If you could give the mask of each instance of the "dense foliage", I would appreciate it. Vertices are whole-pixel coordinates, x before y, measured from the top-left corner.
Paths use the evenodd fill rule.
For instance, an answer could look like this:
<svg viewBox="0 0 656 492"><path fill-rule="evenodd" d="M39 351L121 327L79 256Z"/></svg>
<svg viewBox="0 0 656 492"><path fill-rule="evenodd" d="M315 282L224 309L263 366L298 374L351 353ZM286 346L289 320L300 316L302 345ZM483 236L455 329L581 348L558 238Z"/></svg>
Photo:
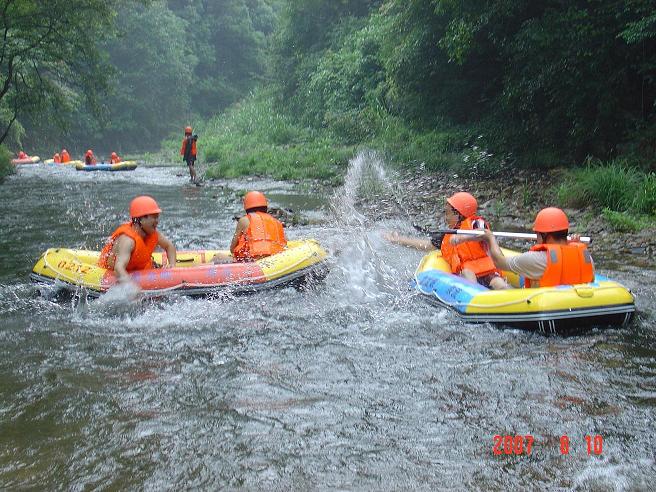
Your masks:
<svg viewBox="0 0 656 492"><path fill-rule="evenodd" d="M109 28L118 0L50 0L46 2L35 0L0 0L2 47L0 54L0 144L9 137L16 141L20 136L22 130L19 123L28 115L39 115L47 112L50 118L60 121L63 113L83 97L91 111L97 109L98 95L106 86L101 75L106 68L101 51L97 49L97 42Z"/></svg>
<svg viewBox="0 0 656 492"><path fill-rule="evenodd" d="M367 145L384 151L397 160L439 167L465 164L465 172L490 173L503 162L536 166L581 163L588 155L605 159L622 155L652 165L656 160L656 15L650 0L577 0L413 0L53 0L2 0L5 40L0 60L0 119L3 139L16 147L24 127L33 151L41 148L101 146L107 150L152 149L167 135L176 135L184 124L199 124L242 100L225 115L233 122L241 119L238 111L275 112L286 124L239 137L258 153L288 152L296 145L332 145L337 153L350 146ZM248 154L218 135L208 136L200 152L224 161ZM206 131L228 131L216 118ZM254 99L249 95L260 85L267 89Z"/></svg>
<svg viewBox="0 0 656 492"><path fill-rule="evenodd" d="M340 132L346 121L369 120L372 111L401 117L413 128L425 131L462 124L484 135L484 144L500 151L541 157L549 162L580 161L587 155L610 157L630 143L653 157L656 84L656 18L652 2L637 0L622 2L607 0L544 1L514 0L431 0L341 1L298 0L289 2L283 12L275 50L276 72L285 100L292 100L291 109L306 122Z"/></svg>
<svg viewBox="0 0 656 492"><path fill-rule="evenodd" d="M32 149L45 149L46 153L63 146L80 151L88 147L99 147L105 151L143 150L157 148L161 139L187 124L221 111L247 94L263 77L265 71L267 36L273 32L278 0L117 0L113 2L102 2L103 8L91 13L93 23L78 16L56 15L67 20L66 33L84 33L85 50L76 49L66 55L71 61L70 77L78 84L88 78L94 95L101 92L102 98L81 98L78 86L65 87L65 95L39 112L26 105L19 113L18 120L26 130L26 136L21 141ZM0 0L13 5L60 5L68 2L35 2L28 0ZM16 132L11 140L12 145L20 144L22 132ZM93 7L94 2L75 0L71 8L80 3ZM56 38L45 43L54 45Z"/></svg>

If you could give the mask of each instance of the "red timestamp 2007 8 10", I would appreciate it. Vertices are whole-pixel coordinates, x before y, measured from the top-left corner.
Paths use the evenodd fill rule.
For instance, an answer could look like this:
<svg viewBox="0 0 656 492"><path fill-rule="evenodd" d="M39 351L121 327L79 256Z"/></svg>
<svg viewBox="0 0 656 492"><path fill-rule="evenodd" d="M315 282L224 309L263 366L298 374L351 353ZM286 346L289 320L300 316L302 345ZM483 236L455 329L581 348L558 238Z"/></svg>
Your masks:
<svg viewBox="0 0 656 492"><path fill-rule="evenodd" d="M493 446L492 451L494 455L530 455L533 449L534 439L533 435L495 435L493 438ZM603 451L603 437L600 435L591 436L587 434L584 439L588 455L601 455ZM570 451L570 438L566 435L560 436L560 451L561 455L568 455Z"/></svg>

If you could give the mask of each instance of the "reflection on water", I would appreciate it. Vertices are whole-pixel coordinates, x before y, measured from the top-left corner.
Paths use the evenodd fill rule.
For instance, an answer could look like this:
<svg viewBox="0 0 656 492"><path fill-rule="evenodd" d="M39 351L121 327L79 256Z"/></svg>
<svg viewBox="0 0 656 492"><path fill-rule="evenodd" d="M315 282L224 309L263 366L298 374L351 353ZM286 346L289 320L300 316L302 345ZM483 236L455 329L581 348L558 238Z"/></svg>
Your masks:
<svg viewBox="0 0 656 492"><path fill-rule="evenodd" d="M653 453L656 359L653 321L654 273L646 269L601 270L626 284L636 292L640 314L630 330L606 330L566 339L459 322L451 313L425 305L407 286L421 253L386 244L379 231L396 223L377 224L357 207L359 193L385 193L390 181L375 158L365 154L353 163L341 192L306 191L291 184L248 180L189 187L177 168L138 169L133 173L78 173L62 168L22 170L3 184L0 247L0 484L5 488L272 489L497 489L520 484L539 489L649 489L656 475ZM255 187L268 191L273 205L313 215L320 224L288 228L290 238L315 237L334 254L329 275L322 284L304 292L289 288L246 296L192 299L181 297L135 303L116 300L58 303L36 296L27 276L38 255L49 246L98 248L109 232L126 217L127 202L137 194L152 193L164 209L159 227L182 248L226 248L234 227L232 216L241 212L240 192ZM494 435L532 435L535 439L531 456L493 455ZM584 436L603 435L603 455L588 457ZM560 441L565 434L571 442L569 455L560 455Z"/></svg>

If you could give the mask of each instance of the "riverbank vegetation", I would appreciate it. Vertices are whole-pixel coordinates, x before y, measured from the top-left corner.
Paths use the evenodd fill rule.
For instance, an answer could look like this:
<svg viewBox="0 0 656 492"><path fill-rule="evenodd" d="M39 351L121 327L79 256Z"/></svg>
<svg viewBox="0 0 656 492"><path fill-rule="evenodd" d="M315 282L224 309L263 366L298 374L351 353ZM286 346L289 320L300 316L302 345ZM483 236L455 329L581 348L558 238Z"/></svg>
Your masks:
<svg viewBox="0 0 656 492"><path fill-rule="evenodd" d="M560 2L445 0L233 0L85 1L56 2L49 13L39 2L0 0L5 16L6 53L1 60L0 120L6 143L15 149L24 144L44 155L62 146L81 150L95 145L121 152L155 150L163 139L161 155L178 163L181 129L191 123L199 135L200 162L209 163L208 178L258 174L284 179L312 178L338 183L350 158L363 148L375 149L393 164L423 171L447 172L451 176L501 179L519 168L540 172L554 167L572 170L552 196L562 204L584 203L607 209L607 215L622 213L638 217L655 213L648 195L653 186L656 157L656 18L650 1L632 0L619 4L611 0ZM629 189L640 190L641 199L627 198ZM609 197L597 196L602 189Z"/></svg>
<svg viewBox="0 0 656 492"><path fill-rule="evenodd" d="M14 173L14 167L11 163L11 157L10 153L4 145L0 145L0 182L8 175Z"/></svg>

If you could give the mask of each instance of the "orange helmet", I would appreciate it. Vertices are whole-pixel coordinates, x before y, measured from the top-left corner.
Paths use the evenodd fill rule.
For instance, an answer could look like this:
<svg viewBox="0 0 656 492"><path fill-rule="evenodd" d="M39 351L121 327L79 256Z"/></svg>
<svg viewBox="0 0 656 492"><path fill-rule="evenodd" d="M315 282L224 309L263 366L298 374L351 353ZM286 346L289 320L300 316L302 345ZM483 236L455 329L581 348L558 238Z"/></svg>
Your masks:
<svg viewBox="0 0 656 492"><path fill-rule="evenodd" d="M550 207L541 210L536 216L533 228L535 232L545 233L568 230L569 228L569 222L567 217L563 210L554 207Z"/></svg>
<svg viewBox="0 0 656 492"><path fill-rule="evenodd" d="M158 205L156 201L150 196L143 195L135 198L131 201L129 208L130 216L132 219L141 217L152 214L161 213L161 210Z"/></svg>
<svg viewBox="0 0 656 492"><path fill-rule="evenodd" d="M116 152L112 152L111 155L112 158L114 158L118 157Z"/></svg>
<svg viewBox="0 0 656 492"><path fill-rule="evenodd" d="M193 130L191 126L186 126L185 129L185 134L191 134Z"/></svg>
<svg viewBox="0 0 656 492"><path fill-rule="evenodd" d="M243 202L244 208L246 211L253 208L264 207L268 207L268 202L265 196L262 192L256 191L249 191L244 197Z"/></svg>
<svg viewBox="0 0 656 492"><path fill-rule="evenodd" d="M85 156L93 156L93 151L90 149L88 149L85 154Z"/></svg>
<svg viewBox="0 0 656 492"><path fill-rule="evenodd" d="M470 194L465 192L458 192L453 195L447 199L447 202L457 211L466 218L473 216L477 210L477 202L475 198Z"/></svg>

